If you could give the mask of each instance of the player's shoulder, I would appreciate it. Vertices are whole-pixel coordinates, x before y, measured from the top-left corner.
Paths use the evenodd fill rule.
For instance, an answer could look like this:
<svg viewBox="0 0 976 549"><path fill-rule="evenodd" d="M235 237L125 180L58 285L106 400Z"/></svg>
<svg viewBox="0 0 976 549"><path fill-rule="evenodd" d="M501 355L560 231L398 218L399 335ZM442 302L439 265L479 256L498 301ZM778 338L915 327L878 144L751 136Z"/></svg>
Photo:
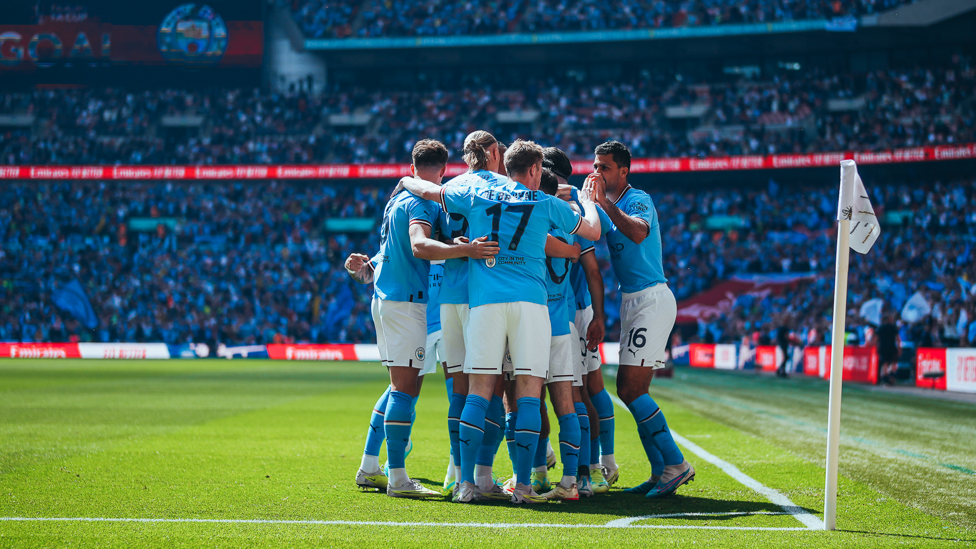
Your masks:
<svg viewBox="0 0 976 549"><path fill-rule="evenodd" d="M478 187L483 186L491 186L500 184L507 180L505 176L486 170L481 170L473 172L466 172L454 177L444 184L451 187L458 186Z"/></svg>
<svg viewBox="0 0 976 549"><path fill-rule="evenodd" d="M636 212L645 213L654 209L653 201L650 195L644 191L630 186L629 185L618 199L616 203L619 208L623 210L627 210L632 213Z"/></svg>

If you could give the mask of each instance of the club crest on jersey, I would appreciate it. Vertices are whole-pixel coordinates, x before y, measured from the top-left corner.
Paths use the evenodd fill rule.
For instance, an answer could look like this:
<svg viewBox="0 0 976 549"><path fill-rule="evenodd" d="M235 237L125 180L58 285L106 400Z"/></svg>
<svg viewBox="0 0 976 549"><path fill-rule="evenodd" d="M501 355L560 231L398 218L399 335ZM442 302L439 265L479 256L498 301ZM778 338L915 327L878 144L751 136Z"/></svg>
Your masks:
<svg viewBox="0 0 976 549"><path fill-rule="evenodd" d="M425 349L422 347L420 347L416 349L415 353L418 360L424 361L425 359Z"/></svg>
<svg viewBox="0 0 976 549"><path fill-rule="evenodd" d="M496 264L496 260L494 256L487 258L485 261L486 266L489 268L493 268Z"/></svg>

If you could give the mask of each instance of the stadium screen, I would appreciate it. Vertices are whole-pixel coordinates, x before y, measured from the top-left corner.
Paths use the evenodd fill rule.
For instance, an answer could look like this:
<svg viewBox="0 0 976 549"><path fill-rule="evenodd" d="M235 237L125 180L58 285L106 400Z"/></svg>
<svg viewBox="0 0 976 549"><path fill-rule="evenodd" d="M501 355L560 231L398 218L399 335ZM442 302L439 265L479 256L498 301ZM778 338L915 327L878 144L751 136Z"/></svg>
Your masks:
<svg viewBox="0 0 976 549"><path fill-rule="evenodd" d="M56 72L58 68L84 69L123 66L149 66L195 68L232 67L239 68L260 67L263 53L263 25L261 19L261 3L257 0L211 0L207 2L182 2L178 0L139 2L128 0L78 0L62 2L39 0L7 0L0 14L0 74L8 72Z"/></svg>

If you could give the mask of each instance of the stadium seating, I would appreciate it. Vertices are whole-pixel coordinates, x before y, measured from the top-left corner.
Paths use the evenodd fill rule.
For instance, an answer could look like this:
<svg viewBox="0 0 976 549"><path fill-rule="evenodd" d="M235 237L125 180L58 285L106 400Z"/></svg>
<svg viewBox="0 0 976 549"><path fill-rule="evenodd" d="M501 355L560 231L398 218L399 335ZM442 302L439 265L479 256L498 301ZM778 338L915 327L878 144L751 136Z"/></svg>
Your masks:
<svg viewBox="0 0 976 549"><path fill-rule="evenodd" d="M838 1L816 0L616 0L605 2L590 0L474 0L460 3L441 0L425 0L418 2L405 2L401 0L346 0L326 3L321 0L295 0L289 4L295 20L307 36L314 38L437 36L531 32L592 31L614 29L669 28L819 19L877 13L913 0L850 0Z"/></svg>
<svg viewBox="0 0 976 549"><path fill-rule="evenodd" d="M369 313L370 287L352 283L341 264L349 252L376 253L377 233L328 232L325 219L365 219L369 226L381 218L387 189L340 184L266 183L175 184L162 182L5 183L0 189L0 341L63 341L73 337L98 341L266 343L290 340L333 343L372 342L375 338ZM786 322L812 343L828 329L833 267L833 232L836 198L833 188L800 189L771 186L765 190L652 193L663 230L665 269L679 302L733 275L749 273L816 272L825 275L780 296L738 298L729 316L701 323L697 339L731 343L751 334L767 334ZM972 256L976 230L976 181L872 184L872 200L883 221L884 236L870 255L852 257L850 284L853 305L878 296L897 311L916 290L925 291L938 314L904 334L906 341L976 344L976 270ZM99 317L100 327L90 332L53 306L51 293L72 278L83 283ZM619 329L619 295L603 246L596 246L607 286L608 339L617 340ZM853 330L864 324L851 317Z"/></svg>
<svg viewBox="0 0 976 549"><path fill-rule="evenodd" d="M318 95L231 89L202 92L179 90L134 93L115 89L41 91L0 96L0 110L34 115L34 128L0 128L0 164L196 164L346 162L405 162L414 141L421 136L439 137L453 151L460 150L462 137L473 128L489 128L507 142L519 136L545 136L575 158L588 158L594 144L612 138L626 142L638 157L716 156L847 150L870 150L976 141L976 115L970 98L976 93L976 72L967 58L956 57L949 66L856 73L827 73L822 70L790 71L769 79L697 83L659 72L639 81L603 86L531 81L523 90L472 88L426 92L400 92L341 89ZM195 131L169 134L163 121L173 117L200 118Z"/></svg>

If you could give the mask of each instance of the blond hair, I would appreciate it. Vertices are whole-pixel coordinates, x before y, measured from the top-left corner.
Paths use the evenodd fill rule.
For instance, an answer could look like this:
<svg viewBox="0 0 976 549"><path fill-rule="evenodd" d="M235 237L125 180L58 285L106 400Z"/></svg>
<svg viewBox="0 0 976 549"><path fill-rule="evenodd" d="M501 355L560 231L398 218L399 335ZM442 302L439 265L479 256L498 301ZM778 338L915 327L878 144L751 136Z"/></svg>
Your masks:
<svg viewBox="0 0 976 549"><path fill-rule="evenodd" d="M478 130L469 134L464 140L463 157L464 161L472 171L487 169L489 164L489 156L488 149L492 144L497 144L497 140L489 132L482 130Z"/></svg>

